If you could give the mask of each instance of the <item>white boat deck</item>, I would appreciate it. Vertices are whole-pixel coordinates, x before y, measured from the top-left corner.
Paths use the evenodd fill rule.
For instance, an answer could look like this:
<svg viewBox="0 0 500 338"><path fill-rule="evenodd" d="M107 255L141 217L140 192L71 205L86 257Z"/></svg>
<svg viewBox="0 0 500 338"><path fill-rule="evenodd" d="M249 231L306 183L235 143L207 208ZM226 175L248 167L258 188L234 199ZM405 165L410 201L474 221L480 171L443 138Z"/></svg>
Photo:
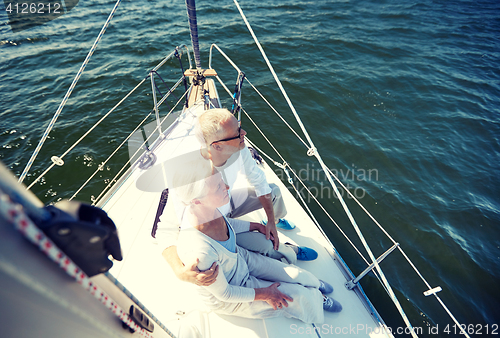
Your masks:
<svg viewBox="0 0 500 338"><path fill-rule="evenodd" d="M188 336L187 332L199 332L201 337L280 337L326 337L330 336L369 337L393 337L383 330L379 321L372 315L374 311L359 292L347 290L344 285L347 280L342 265L330 243L324 237L289 191L267 165L263 167L270 183L274 183L280 186L288 211L286 218L294 222L298 226L295 230L280 233L281 242L288 241L313 248L318 252L319 256L316 260L309 262L298 261L298 265L333 285L335 291L330 295L343 305L343 311L337 314L325 312L325 322L313 326L297 320L282 318L259 320L219 315L212 312L206 312L191 284L179 281L161 255L162 247L150 235L161 193L164 188L162 169L162 165L168 165L168 159L179 153L197 149L198 145L193 141L192 130L194 115L187 112L168 135L166 140L154 151L158 158L155 166L146 173L140 169L133 170L117 184L119 188L100 201L100 205L114 221L118 229L124 258L122 262L116 262L110 272L160 320L172 333L179 337ZM244 216L249 220L258 222L265 218L263 210ZM162 220L173 214L171 203L167 203Z"/></svg>

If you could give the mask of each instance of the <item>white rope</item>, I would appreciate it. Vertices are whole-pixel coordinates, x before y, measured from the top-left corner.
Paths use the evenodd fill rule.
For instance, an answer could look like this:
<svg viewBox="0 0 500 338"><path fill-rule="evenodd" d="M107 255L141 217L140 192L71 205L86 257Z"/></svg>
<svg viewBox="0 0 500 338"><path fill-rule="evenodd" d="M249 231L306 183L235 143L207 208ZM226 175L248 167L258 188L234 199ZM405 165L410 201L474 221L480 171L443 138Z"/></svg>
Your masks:
<svg viewBox="0 0 500 338"><path fill-rule="evenodd" d="M237 70L238 74L242 73L238 66L221 50L216 44L212 44L210 49L209 60L209 68L213 68L211 67L212 55L212 50L214 46L228 62Z"/></svg>
<svg viewBox="0 0 500 338"><path fill-rule="evenodd" d="M307 149L308 145L306 143L298 134L289 124L270 103L261 93L250 81L246 76L246 80L250 85L257 93L268 105L276 114L285 124L296 136L304 145Z"/></svg>
<svg viewBox="0 0 500 338"><path fill-rule="evenodd" d="M298 134L281 115L271 104L265 97L250 81L246 75L245 79L250 85L258 95L259 95L284 123L296 136L305 146L307 148L309 147L306 143ZM240 75L241 71L237 66L216 44L212 44L210 52L209 68L211 68L212 48L215 47L228 62L237 70ZM220 78L216 76L217 79L221 84L228 94L232 97L232 94Z"/></svg>
<svg viewBox="0 0 500 338"><path fill-rule="evenodd" d="M84 70L95 50L98 44L101 39L114 15L121 0L118 0L112 10L94 43L85 59L62 101L47 128L40 141L27 164L21 175L20 174L19 182L23 182L23 181L37 156L40 150L48 136L61 112Z"/></svg>

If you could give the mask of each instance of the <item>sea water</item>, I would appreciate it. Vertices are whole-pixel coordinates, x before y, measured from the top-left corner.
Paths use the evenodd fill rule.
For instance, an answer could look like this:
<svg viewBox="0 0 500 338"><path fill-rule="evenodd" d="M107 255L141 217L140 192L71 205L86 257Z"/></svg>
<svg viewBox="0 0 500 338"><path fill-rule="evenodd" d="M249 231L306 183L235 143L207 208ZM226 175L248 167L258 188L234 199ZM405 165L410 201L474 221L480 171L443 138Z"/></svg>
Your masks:
<svg viewBox="0 0 500 338"><path fill-rule="evenodd" d="M248 0L240 3L272 64L325 163L399 244L432 287L441 286L440 296L471 335L495 336L500 322L500 206L499 202L500 182L500 1L344 1ZM13 33L3 6L0 15L0 158L16 175L20 175L112 9L114 1L81 1L68 13L41 26ZM134 1L122 2L24 182L28 184L51 164L50 157L62 154L177 45L190 43L184 1ZM147 89L136 94L131 102L116 111L64 158L65 165L50 172L31 189L47 204L71 196L103 162L153 106L152 96ZM210 43L217 43L305 140L231 0L197 2L202 66L207 67ZM245 83L242 98L243 106L282 155L358 247L362 246L314 157L307 157L305 147ZM427 288L397 250L381 264L399 299L420 336L459 336L459 330L434 298L422 295ZM302 187L294 183L355 275L367 266ZM404 326L389 298L372 275L363 278L362 286L394 334L405 336ZM377 257L393 244L342 189L342 193ZM126 147L100 169L96 181L83 189L76 198L90 203L128 160ZM241 121L251 140L258 142L273 159L279 159L245 115ZM224 75L232 91L237 72L223 70L226 64L215 52L213 66ZM172 81L177 65L169 62L162 76ZM276 172L286 181L286 175L276 167Z"/></svg>

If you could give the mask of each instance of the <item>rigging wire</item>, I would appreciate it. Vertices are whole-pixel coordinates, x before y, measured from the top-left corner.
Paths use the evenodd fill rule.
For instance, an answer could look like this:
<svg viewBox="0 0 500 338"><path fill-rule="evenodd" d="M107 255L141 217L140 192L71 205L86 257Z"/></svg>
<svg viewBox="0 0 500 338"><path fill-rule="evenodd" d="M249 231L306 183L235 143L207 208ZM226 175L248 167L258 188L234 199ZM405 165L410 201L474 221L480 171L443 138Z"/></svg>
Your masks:
<svg viewBox="0 0 500 338"><path fill-rule="evenodd" d="M288 166L295 177L302 185L313 199L337 228L358 254L363 259L367 265L370 265L368 261L323 206L291 167L277 151L254 121L244 109L243 110L245 114L254 125L256 128L276 152L278 156L282 159L285 166L274 160L253 143L251 143L252 146L276 165L281 168ZM330 173L350 196L374 222L395 245L396 243L390 235L380 224L359 201L331 171L329 168ZM399 251L409 264L414 270L428 288L430 290L432 287L423 276L418 269L409 258L401 247L402 246L398 246ZM465 332L461 325L448 308L436 293L433 293L434 296L451 318L466 336L469 337ZM303 205L307 210L309 214L318 228L329 241L328 238L308 207L295 186L291 184L294 189L301 200ZM381 283L388 295L390 295L388 290L385 285L381 281L377 271L372 271Z"/></svg>
<svg viewBox="0 0 500 338"><path fill-rule="evenodd" d="M278 116L285 124L303 144L307 148L309 148L307 144L289 124L279 113L263 95L250 81L247 76L245 79L255 91L263 100ZM209 68L211 68L212 52L214 46L224 58L237 70L238 74L243 73L239 68L216 44L212 44L210 49L209 60ZM216 77L221 84L230 95L232 95L227 88L220 78L217 75Z"/></svg>
<svg viewBox="0 0 500 338"><path fill-rule="evenodd" d="M312 193L309 189L291 167L279 153L267 137L252 119L246 111L242 109L246 115L260 133L277 154L290 169L296 178L332 222L365 262L369 266L368 261L335 221L328 212ZM341 186L372 220L391 241L395 244L397 243L382 226L347 188L331 170L327 168L328 171ZM247 81L258 94L278 116L307 148L307 145L279 113L250 81L247 77ZM397 246L399 251L428 288L429 290L432 288L401 247ZM455 323L461 328L461 332L467 337L469 337L461 325L437 294L433 293L434 296ZM268 155L252 143L253 148L254 147L277 166L283 169L284 165L274 160ZM217 46L214 44L211 46L216 48L236 70L240 71L239 69L225 53ZM376 270L372 270L389 296L391 296L387 287L380 278ZM303 204L314 221L317 227L322 231L321 227L314 218L312 213L301 198ZM216 78L229 95L231 96L232 94L222 80L217 76ZM296 188L292 185L296 191L297 192Z"/></svg>
<svg viewBox="0 0 500 338"><path fill-rule="evenodd" d="M247 117L258 131L280 158L290 169L296 178L302 185L336 227L364 261L368 265L370 265L368 261L333 218L304 183L274 146L264 133L253 120L247 112L242 108L243 111ZM395 244L394 240L387 232L358 200L332 172L328 167L331 174L339 183L343 188L361 207L368 215L379 227L390 240ZM307 147L305 143L278 112L260 92L250 81L247 77L246 80L251 86L269 106L282 120L289 128L301 141ZM276 161L250 141L248 140L259 153L265 156L277 166L284 169L284 165ZM312 213L307 206L307 204L303 203L319 230L323 232L323 229L315 219ZM225 90L230 96L232 95L225 83L217 76L216 78ZM229 62L233 62L214 44L214 45ZM398 246L399 249L409 262L413 265L400 246ZM291 182L289 182L295 190L296 189ZM420 272L414 268L421 277ZM430 290L430 285L425 281ZM376 271L373 271L377 277L378 278ZM329 240L327 236L323 233L324 236Z"/></svg>
<svg viewBox="0 0 500 338"><path fill-rule="evenodd" d="M307 149L308 147L307 143L298 135L298 134L282 116L270 103L256 87L252 84L248 78L245 79L256 92L268 105L277 115L285 124L296 136L304 145Z"/></svg>
<svg viewBox="0 0 500 338"><path fill-rule="evenodd" d="M253 147L258 150L260 154L265 156L277 166L283 169L284 167L288 166L295 177L302 185L313 199L337 228L340 232L355 250L358 254L365 262L368 266L369 265L368 261L356 246L328 212L312 193L309 188L300 178L296 173L290 166L283 158L278 152L278 156L283 160L284 165L274 160L268 155L255 145L254 143L250 142ZM296 187L290 182L289 182L300 197L305 208L307 209L315 224L322 233L325 238L329 241L329 239L324 232L318 221L314 218L313 214L310 210L305 202L302 198ZM244 113L249 117L245 110Z"/></svg>
<svg viewBox="0 0 500 338"><path fill-rule="evenodd" d="M146 81L147 77L146 76L143 80L118 103L109 111L85 133L69 148L59 157L59 160L63 158L75 147L94 129L105 119L127 98L141 85ZM28 190L50 171L57 163L54 162L40 175L27 187Z"/></svg>
<svg viewBox="0 0 500 338"><path fill-rule="evenodd" d="M289 166L282 156L267 137L253 120L250 116L244 108L241 109L268 143L271 147L281 159L283 163ZM264 152L258 148L255 144L251 143L254 148L256 149L266 157L272 161L275 165L285 170L286 170L285 166L274 160ZM329 240L321 227L314 217L312 213L313 212L309 212L316 225L320 230L326 239ZM216 78L230 96L232 95L231 93L223 81L217 76ZM366 260L352 242L351 243L358 253L360 253L361 257ZM310 211L305 203L304 202L304 206ZM333 223L338 226L332 218ZM343 235L350 241L345 234ZM339 230L343 233L340 227ZM253 85L251 86L256 89ZM307 187L305 188L309 191ZM250 142L252 141L246 140Z"/></svg>
<svg viewBox="0 0 500 338"><path fill-rule="evenodd" d="M68 99L76 85L95 50L98 44L106 30L116 11L121 1L122 0L118 0L113 8L90 50L68 90L47 128L32 155L25 168L19 178L19 182L22 183L36 158L38 154L54 125Z"/></svg>
<svg viewBox="0 0 500 338"><path fill-rule="evenodd" d="M246 111L242 107L242 110L269 145L292 172L297 179L313 198L319 206L338 229L359 255L364 260L367 265L370 263L367 260L355 245L335 221L328 212L316 198L309 189L285 160L271 142ZM277 111L248 79L247 80L252 87L271 108L295 134L305 144L287 122L282 117ZM329 241L329 239L324 232L322 228L315 218L312 212L307 205L302 199L299 193L297 192L309 214L317 227L322 233L325 238ZM273 159L254 144L251 145L271 161L277 166L285 170L286 170L285 166ZM217 79L230 97L232 95L225 83L216 75ZM233 62L226 56L225 56L228 61ZM289 181L292 186L296 190L295 186ZM378 279L378 274L374 271L374 272ZM334 174L334 178L338 179ZM216 46L219 51L222 51ZM332 246L334 245L330 242Z"/></svg>
<svg viewBox="0 0 500 338"><path fill-rule="evenodd" d="M252 29L237 0L234 1L246 25L269 68L284 97L310 145L310 149L307 151L309 156L315 156L320 164L328 179L338 198L361 241L370 258L381 277L383 282L386 286L392 300L410 331L411 335L415 338L418 337L414 329L392 289L369 246L351 213L341 195L339 191L328 172L327 168L312 141L309 135L289 98L266 55L262 47Z"/></svg>
<svg viewBox="0 0 500 338"><path fill-rule="evenodd" d="M125 169L131 160L129 159L120 170L97 197L92 201L92 205L95 205L97 201L99 201L106 191L111 187L113 183L117 181L117 179ZM187 95L188 91L186 91L184 95L181 97L177 103L174 108L179 104L180 100L181 100ZM141 146L145 145L146 143L154 132L155 131L145 140ZM132 158L135 157L140 149L140 146L137 151L132 155ZM165 122L164 121L168 116L169 115L165 116L162 122L161 123ZM148 117L152 114L152 110L148 116Z"/></svg>
<svg viewBox="0 0 500 338"><path fill-rule="evenodd" d="M275 151L284 163L288 166L295 177L302 185L313 199L351 245L368 266L369 265L368 261L332 217L291 167L278 152L247 112L243 108L243 111L256 128ZM330 173L335 179L349 195L390 240L396 245L396 242L385 229L361 203L347 188L340 180L337 176L332 173L330 169L328 169ZM433 288L427 281L418 269L406 254L401 246L396 247L408 263L428 288L429 290ZM433 293L434 296L458 327L460 327L463 334L467 337L470 336L464 331L463 327L436 293ZM315 223L318 228L322 231L323 230L316 220L298 192L295 186L292 186ZM265 156L277 166L283 168L282 164L274 160L267 154L252 143L253 147L258 150L260 154ZM373 272L380 281L386 292L390 295L388 290L381 280L377 272L373 270ZM253 85L252 86L256 91L257 89Z"/></svg>
<svg viewBox="0 0 500 338"><path fill-rule="evenodd" d="M69 148L60 156L57 158L61 160L71 151L87 136L103 121L113 112L131 95L148 79L150 75L149 74L141 80L132 90L128 93L113 107L100 119ZM28 191L30 189L43 177L57 164L54 160L53 163L27 187ZM169 59L175 54L175 50L163 59L164 60L151 71L154 72L160 67ZM179 84L183 80L184 76L182 76L175 86L175 89ZM164 97L156 106L160 106L166 97Z"/></svg>
<svg viewBox="0 0 500 338"><path fill-rule="evenodd" d="M140 127L152 114L152 112L150 112L138 125L123 141L111 154L107 159L100 164L98 166L97 170L84 182L80 188L75 191L75 193L68 199L70 200L74 199L78 194L90 181L106 164L116 153L129 139ZM138 148L138 149L134 155L131 157L135 156L142 146L144 146L149 138Z"/></svg>

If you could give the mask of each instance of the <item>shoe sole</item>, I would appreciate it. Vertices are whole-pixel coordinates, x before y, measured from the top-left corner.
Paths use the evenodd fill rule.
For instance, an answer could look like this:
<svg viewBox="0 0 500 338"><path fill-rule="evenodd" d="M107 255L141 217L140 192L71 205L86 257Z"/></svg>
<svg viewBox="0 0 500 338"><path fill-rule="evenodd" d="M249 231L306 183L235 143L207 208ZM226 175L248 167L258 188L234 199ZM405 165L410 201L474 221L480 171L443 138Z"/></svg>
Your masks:
<svg viewBox="0 0 500 338"><path fill-rule="evenodd" d="M286 231L290 231L296 229L294 228L288 228L276 227L277 229Z"/></svg>

